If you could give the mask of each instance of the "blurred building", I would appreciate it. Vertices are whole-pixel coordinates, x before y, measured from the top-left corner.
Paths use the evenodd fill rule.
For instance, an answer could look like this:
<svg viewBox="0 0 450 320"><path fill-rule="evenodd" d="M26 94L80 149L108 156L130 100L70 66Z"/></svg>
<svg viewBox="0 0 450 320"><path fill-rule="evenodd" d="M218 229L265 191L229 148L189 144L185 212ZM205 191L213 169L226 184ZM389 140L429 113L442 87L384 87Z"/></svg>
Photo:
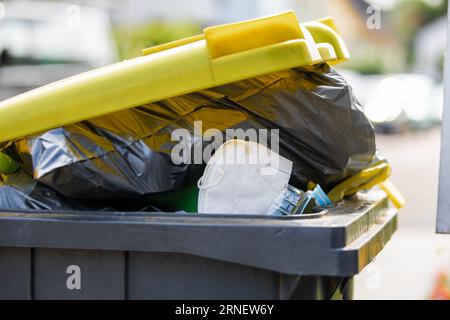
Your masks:
<svg viewBox="0 0 450 320"><path fill-rule="evenodd" d="M389 24L381 12L381 28L377 30L369 29L366 22L372 14L368 11L369 3L363 0L272 0L191 0L187 1L171 0L103 0L99 1L83 0L73 0L70 2L88 3L105 8L109 11L114 22L119 25L140 24L149 23L153 21L194 21L204 26L248 19L271 14L282 11L292 9L296 12L301 21L306 21L325 16L333 16L342 34L348 45L353 58L350 65L361 71L370 73L384 70L401 71L405 65L405 56L404 49L393 35Z"/></svg>
<svg viewBox="0 0 450 320"><path fill-rule="evenodd" d="M447 17L443 17L431 23L420 30L414 40L415 58L414 71L421 73L427 74L435 78L440 78L442 77L444 53L446 49L447 37Z"/></svg>

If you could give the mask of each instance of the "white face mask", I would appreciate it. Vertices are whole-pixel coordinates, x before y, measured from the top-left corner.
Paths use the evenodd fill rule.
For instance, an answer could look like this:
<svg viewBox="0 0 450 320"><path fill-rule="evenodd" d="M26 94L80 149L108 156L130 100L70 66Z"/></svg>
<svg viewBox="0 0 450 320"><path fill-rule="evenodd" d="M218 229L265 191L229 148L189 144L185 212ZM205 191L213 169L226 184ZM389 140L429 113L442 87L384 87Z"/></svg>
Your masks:
<svg viewBox="0 0 450 320"><path fill-rule="evenodd" d="M263 145L255 142L234 139L226 142L219 148L207 164L203 177L199 181L198 185L200 190L198 205L198 213L237 214L267 214L274 200L287 185L292 171L292 162L272 151Z"/></svg>

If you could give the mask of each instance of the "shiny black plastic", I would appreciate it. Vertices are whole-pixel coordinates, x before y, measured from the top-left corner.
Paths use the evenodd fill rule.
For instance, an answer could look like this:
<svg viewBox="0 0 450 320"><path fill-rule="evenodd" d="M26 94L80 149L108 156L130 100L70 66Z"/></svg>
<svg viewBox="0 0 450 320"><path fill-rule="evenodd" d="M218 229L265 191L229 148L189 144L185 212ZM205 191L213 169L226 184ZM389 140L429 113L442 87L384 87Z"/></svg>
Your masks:
<svg viewBox="0 0 450 320"><path fill-rule="evenodd" d="M377 155L373 128L363 113L349 85L332 67L324 64L315 66L282 71L156 102L29 136L15 141L5 150L20 160L26 172L41 184L50 187L66 197L74 199L138 199L161 192L171 191L194 185L203 173L205 163L174 165L170 155L172 148L179 142L171 140L171 134L175 129L182 128L188 129L194 141L202 139L194 133L194 121L202 121L202 129L215 128L223 132L228 128L279 129L280 154L294 162L291 184L304 190L309 180L319 184L327 191L341 181L383 159Z"/></svg>

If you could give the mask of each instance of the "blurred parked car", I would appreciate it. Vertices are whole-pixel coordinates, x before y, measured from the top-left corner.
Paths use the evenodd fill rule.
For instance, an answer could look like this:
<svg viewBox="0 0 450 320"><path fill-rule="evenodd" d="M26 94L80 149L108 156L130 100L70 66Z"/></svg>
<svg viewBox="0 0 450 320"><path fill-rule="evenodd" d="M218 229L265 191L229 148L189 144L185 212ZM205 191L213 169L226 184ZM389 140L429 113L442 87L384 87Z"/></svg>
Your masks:
<svg viewBox="0 0 450 320"><path fill-rule="evenodd" d="M432 77L425 75L408 73L404 74L364 75L346 70L339 70L353 88L358 99L360 101L366 115L378 131L391 132L400 131L404 129L414 129L431 127L441 121L443 102L443 90L442 83L435 81Z"/></svg>
<svg viewBox="0 0 450 320"><path fill-rule="evenodd" d="M4 15L0 19L0 100L5 99L34 88L93 68L112 63L117 60L116 48L113 40L109 18L105 13L97 9L55 2L17 1L3 2Z"/></svg>

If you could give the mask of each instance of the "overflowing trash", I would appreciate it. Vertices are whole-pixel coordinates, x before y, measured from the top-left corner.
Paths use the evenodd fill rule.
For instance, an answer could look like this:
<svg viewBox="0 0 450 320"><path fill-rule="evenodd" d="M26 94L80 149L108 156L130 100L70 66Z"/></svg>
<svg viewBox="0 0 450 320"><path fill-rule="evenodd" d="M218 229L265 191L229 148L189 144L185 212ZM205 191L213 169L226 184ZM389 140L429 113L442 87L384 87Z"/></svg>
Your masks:
<svg viewBox="0 0 450 320"><path fill-rule="evenodd" d="M328 64L304 69L295 69L263 76L223 86L207 91L181 96L44 132L17 140L7 149L8 153L17 156L28 174L67 197L78 199L132 198L179 189L195 184L202 175L205 163L174 165L169 154L176 142L171 140L171 132L178 128L193 129L194 121L202 121L204 128L217 128L225 133L228 128L254 128L279 129L280 154L293 161L291 184L304 190L310 180L329 190L338 183L368 167L384 161L376 152L374 133L370 124L362 112L348 85Z"/></svg>
<svg viewBox="0 0 450 320"><path fill-rule="evenodd" d="M238 82L204 91L177 97L36 134L14 141L4 150L21 164L25 173L41 184L69 199L85 200L128 199L142 199L148 195L177 190L197 184L206 167L205 163L173 164L170 153L177 142L170 139L173 131L181 128L189 130L192 136L190 147L192 151L201 138L194 135L194 121L201 121L204 129L217 128L226 136L226 129L279 129L279 154L291 162L292 172L285 180L297 188L306 190L309 181L319 184L329 191L341 182L367 168L385 162L376 151L373 129L361 110L348 84L332 67L324 65L289 70Z"/></svg>
<svg viewBox="0 0 450 320"><path fill-rule="evenodd" d="M307 45L310 52L303 59L285 56L298 64L298 68L281 68L285 61L274 62L273 72L262 72L255 76L243 77L239 68L221 76L227 79L234 74L237 80L179 95L173 93L170 97L86 119L59 126L53 129L39 130L23 136L15 128L7 124L10 131L17 131L16 137L8 132L10 139L0 144L0 209L20 209L83 210L182 210L203 213L236 213L286 215L296 215L324 208L362 189L367 189L389 178L390 167L384 158L377 152L373 127L363 113L348 83L327 62L349 59L345 46L338 36L332 21L326 19L300 27L292 11L272 18L274 26L265 20L248 22L245 26L216 27L206 31L204 36L182 41L156 50L169 50L175 46L197 41L206 41L214 70L218 58L232 54L234 59L240 50L265 59L255 61L260 69L266 68L265 57L257 46L261 46L271 56L276 37L272 41L269 35L254 43L228 43L229 32L244 33L261 29L288 28L293 33L282 37L299 37L298 48ZM262 148L270 161L276 160L275 174L269 175L257 174L266 163L251 166L234 166L222 172L216 170L221 160L218 150L229 149L248 155L248 151ZM55 95L41 101L41 96L25 95L5 103L9 110L20 110L23 106L19 101L38 101L37 106L48 101L58 101L72 86L81 92L86 88L68 80L67 87L54 87ZM325 52L310 40L319 41L324 31L336 38ZM92 73L92 82L116 78L116 68L102 70L105 74ZM223 47L218 47L213 37L224 32ZM187 193L192 205L188 207L177 201ZM101 108L109 109L104 100L91 96ZM174 152L182 146L181 161L174 161ZM112 110L118 110L112 91L110 100ZM292 46L292 38L282 39L283 45ZM29 117L45 111L36 107ZM67 123L66 119L58 118L51 123ZM91 109L83 107L83 114L91 114ZM130 98L122 94L122 101ZM50 86L45 94L53 92Z"/></svg>
<svg viewBox="0 0 450 320"><path fill-rule="evenodd" d="M269 215L280 215L284 216L316 213L324 210L333 206L331 201L321 188L320 185L316 185L314 189L305 192L292 186L288 185L280 195L275 200L268 212Z"/></svg>

